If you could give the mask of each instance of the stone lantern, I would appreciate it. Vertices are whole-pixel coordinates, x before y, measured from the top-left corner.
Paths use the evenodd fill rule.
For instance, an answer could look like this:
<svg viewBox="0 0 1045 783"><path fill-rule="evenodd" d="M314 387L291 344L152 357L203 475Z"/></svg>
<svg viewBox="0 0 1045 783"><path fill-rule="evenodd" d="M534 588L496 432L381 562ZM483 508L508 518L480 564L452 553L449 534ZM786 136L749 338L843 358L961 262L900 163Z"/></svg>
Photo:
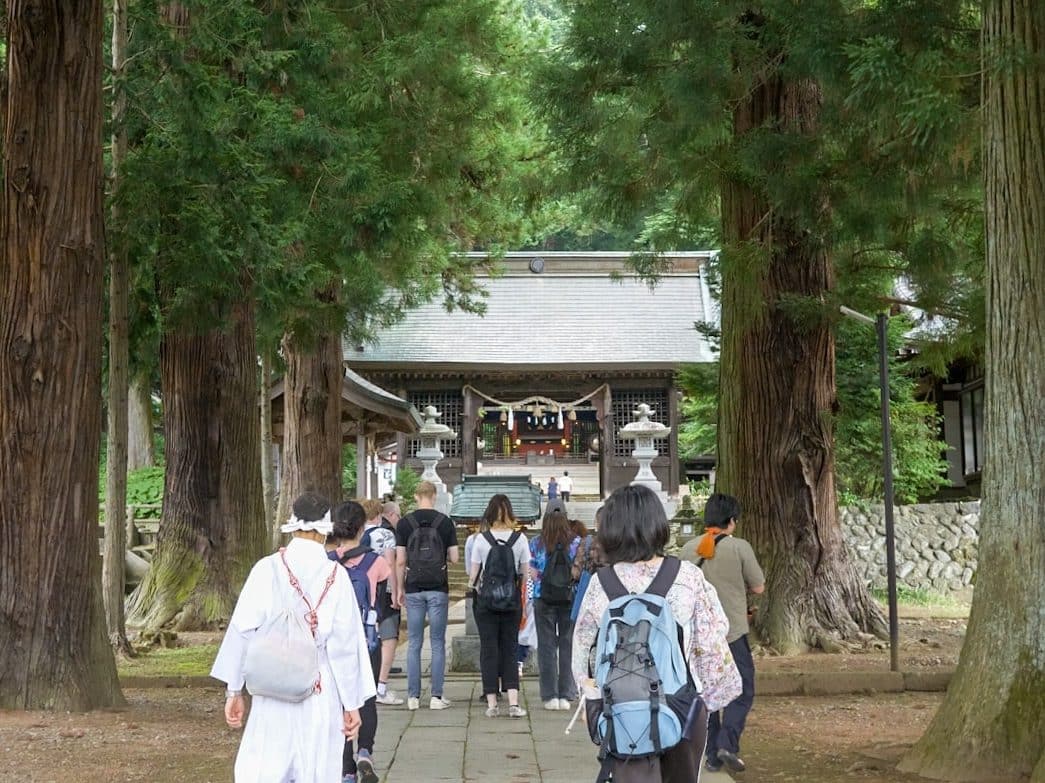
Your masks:
<svg viewBox="0 0 1045 783"><path fill-rule="evenodd" d="M618 435L623 439L634 441L632 456L639 462L639 468L635 477L631 483L645 486L653 490L667 505L667 493L663 490L661 482L656 478L651 466L652 460L660 455L655 443L655 439L668 437L672 429L659 422L651 421L652 408L647 404L642 402L633 413L636 420L621 428Z"/></svg>
<svg viewBox="0 0 1045 783"><path fill-rule="evenodd" d="M424 468L421 476L421 480L429 481L435 485L437 491L436 508L443 513L448 513L450 506L450 499L445 485L436 471L437 464L444 456L441 446L443 440L456 438L456 434L447 426L436 421L442 415L434 406L430 405L425 407L423 414L424 422L418 434L421 444L416 456L421 460Z"/></svg>

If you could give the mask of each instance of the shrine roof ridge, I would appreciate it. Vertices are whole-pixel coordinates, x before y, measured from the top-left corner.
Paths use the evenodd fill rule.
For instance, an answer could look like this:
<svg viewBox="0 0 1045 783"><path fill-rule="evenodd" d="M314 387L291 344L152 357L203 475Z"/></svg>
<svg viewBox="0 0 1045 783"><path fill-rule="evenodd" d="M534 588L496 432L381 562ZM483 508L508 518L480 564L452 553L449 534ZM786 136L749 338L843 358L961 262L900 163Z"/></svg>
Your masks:
<svg viewBox="0 0 1045 783"><path fill-rule="evenodd" d="M440 299L408 311L399 322L379 331L373 344L358 346L347 341L343 344L345 363L360 370L488 366L513 367L573 367L628 366L647 369L676 367L682 364L711 362L715 358L709 343L693 326L698 322L719 323L718 306L711 298L705 277L698 272L663 275L653 287L637 277L611 275L605 271L566 276L535 273L479 278L479 285L486 291L484 315L460 311L446 312Z"/></svg>

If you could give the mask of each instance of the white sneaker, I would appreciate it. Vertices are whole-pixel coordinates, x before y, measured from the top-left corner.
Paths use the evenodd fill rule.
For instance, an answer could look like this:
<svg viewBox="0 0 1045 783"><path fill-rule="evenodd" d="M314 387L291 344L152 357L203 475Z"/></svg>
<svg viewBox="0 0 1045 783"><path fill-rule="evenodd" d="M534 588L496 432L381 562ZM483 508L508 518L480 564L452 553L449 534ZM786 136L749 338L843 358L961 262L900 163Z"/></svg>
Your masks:
<svg viewBox="0 0 1045 783"><path fill-rule="evenodd" d="M565 711L569 711L571 708L571 704L569 700L565 699L559 699L558 701L559 705L559 709Z"/></svg>
<svg viewBox="0 0 1045 783"><path fill-rule="evenodd" d="M499 717L500 713L499 706L495 705L494 706L488 707L485 712L486 717L491 718L495 718Z"/></svg>
<svg viewBox="0 0 1045 783"><path fill-rule="evenodd" d="M442 710L450 708L452 705L450 701L441 697L433 697L430 699L429 710Z"/></svg>
<svg viewBox="0 0 1045 783"><path fill-rule="evenodd" d="M409 710L414 711L419 709L419 698L409 697L407 705Z"/></svg>
<svg viewBox="0 0 1045 783"><path fill-rule="evenodd" d="M518 705L510 705L508 711L509 717L516 718L524 717L528 714L525 709Z"/></svg>
<svg viewBox="0 0 1045 783"><path fill-rule="evenodd" d="M547 710L551 710L556 711L560 709L559 703L559 699L551 699L544 702L544 708Z"/></svg>
<svg viewBox="0 0 1045 783"><path fill-rule="evenodd" d="M385 695L378 695L375 701L379 704L391 706L398 706L404 704L404 700L393 691L386 691Z"/></svg>

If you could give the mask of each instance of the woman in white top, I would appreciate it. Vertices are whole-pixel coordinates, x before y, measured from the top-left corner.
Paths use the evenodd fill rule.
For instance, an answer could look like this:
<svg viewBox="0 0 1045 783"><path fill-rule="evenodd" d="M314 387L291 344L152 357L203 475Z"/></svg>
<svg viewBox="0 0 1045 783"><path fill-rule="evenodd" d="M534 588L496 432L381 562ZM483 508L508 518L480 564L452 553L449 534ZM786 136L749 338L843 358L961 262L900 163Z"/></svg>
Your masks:
<svg viewBox="0 0 1045 783"><path fill-rule="evenodd" d="M521 587L526 581L528 573L529 549L526 537L516 529L516 522L509 498L501 493L491 499L484 515L483 527L489 527L488 531L476 537L472 545L468 564L471 583L478 588L474 604L474 614L480 637L480 668L484 694L488 702L487 717L499 716L498 695L502 688L507 692L509 704L508 713L512 718L525 716L526 712L518 703L519 675L516 660L521 613ZM492 588L492 578L484 585L483 574L494 546L510 546L515 573L513 589L514 600L491 601L482 587Z"/></svg>
<svg viewBox="0 0 1045 783"><path fill-rule="evenodd" d="M299 703L255 694L235 764L235 783L326 783L341 780L342 754L345 738L356 739L360 725L359 708L376 692L356 597L347 572L328 559L324 544L332 528L328 502L310 492L295 501L291 518L281 529L293 536L286 549L261 559L247 577L210 675L227 683L226 722L231 728L242 728L246 709L243 696L245 655L253 635L288 604L299 604L303 613L310 609L292 586L289 576L292 572L315 614L314 637L319 653L320 684L312 694Z"/></svg>

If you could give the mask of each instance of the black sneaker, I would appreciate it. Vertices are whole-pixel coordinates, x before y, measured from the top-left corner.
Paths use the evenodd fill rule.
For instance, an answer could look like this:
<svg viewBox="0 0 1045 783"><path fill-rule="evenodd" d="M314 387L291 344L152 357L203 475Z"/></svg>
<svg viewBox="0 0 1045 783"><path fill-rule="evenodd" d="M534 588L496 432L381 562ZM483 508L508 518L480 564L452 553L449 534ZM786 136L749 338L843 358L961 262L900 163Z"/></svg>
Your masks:
<svg viewBox="0 0 1045 783"><path fill-rule="evenodd" d="M710 772L716 772L720 771L723 767L723 763L715 759L707 758L705 761L705 769Z"/></svg>
<svg viewBox="0 0 1045 783"><path fill-rule="evenodd" d="M717 753L718 760L731 772L737 773L742 772L746 769L746 765L738 755L725 749L719 749Z"/></svg>

